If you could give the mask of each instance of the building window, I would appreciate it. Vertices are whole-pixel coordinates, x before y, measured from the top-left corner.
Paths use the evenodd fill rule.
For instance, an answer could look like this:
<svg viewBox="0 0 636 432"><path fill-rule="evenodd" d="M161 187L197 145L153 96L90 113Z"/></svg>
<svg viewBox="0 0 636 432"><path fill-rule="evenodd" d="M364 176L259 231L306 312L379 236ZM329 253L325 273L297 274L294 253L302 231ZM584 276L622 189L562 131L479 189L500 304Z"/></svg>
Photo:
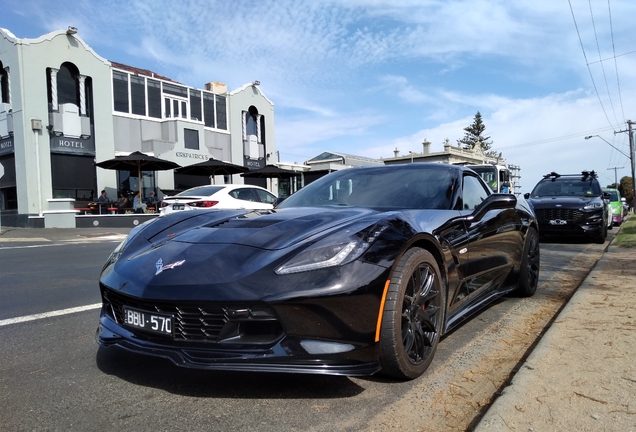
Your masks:
<svg viewBox="0 0 636 432"><path fill-rule="evenodd" d="M204 91L203 96L204 123L208 127L215 128L215 105L214 94L206 93Z"/></svg>
<svg viewBox="0 0 636 432"><path fill-rule="evenodd" d="M57 84L58 104L64 104L68 103L76 105L78 107L80 106L79 95L78 78L79 72L75 66L69 63L63 63L57 73Z"/></svg>
<svg viewBox="0 0 636 432"><path fill-rule="evenodd" d="M132 114L135 114L145 116L146 114L146 102L145 85L145 81L143 77L132 76L130 77L131 97L131 102Z"/></svg>
<svg viewBox="0 0 636 432"><path fill-rule="evenodd" d="M1 61L0 64L0 103L10 104L9 95L9 76L8 69L9 68L5 69Z"/></svg>
<svg viewBox="0 0 636 432"><path fill-rule="evenodd" d="M199 150L199 135L197 130L189 129L184 129L184 144L186 149Z"/></svg>
<svg viewBox="0 0 636 432"><path fill-rule="evenodd" d="M189 93L190 111L190 119L197 121L203 121L202 115L201 100L201 93L202 92L190 89Z"/></svg>
<svg viewBox="0 0 636 432"><path fill-rule="evenodd" d="M227 119L226 98L223 96L216 95L216 126L218 129L227 130Z"/></svg>
<svg viewBox="0 0 636 432"><path fill-rule="evenodd" d="M53 194L53 198L71 198L81 201L93 201L97 198L96 189L96 170L93 156L81 156L57 154L51 154L51 167Z"/></svg>
<svg viewBox="0 0 636 432"><path fill-rule="evenodd" d="M161 97L161 86L160 82L155 80L147 79L148 106L148 116L155 118L162 118Z"/></svg>
<svg viewBox="0 0 636 432"><path fill-rule="evenodd" d="M129 111L128 84L128 74L116 71L113 71L113 87L114 111L128 113Z"/></svg>

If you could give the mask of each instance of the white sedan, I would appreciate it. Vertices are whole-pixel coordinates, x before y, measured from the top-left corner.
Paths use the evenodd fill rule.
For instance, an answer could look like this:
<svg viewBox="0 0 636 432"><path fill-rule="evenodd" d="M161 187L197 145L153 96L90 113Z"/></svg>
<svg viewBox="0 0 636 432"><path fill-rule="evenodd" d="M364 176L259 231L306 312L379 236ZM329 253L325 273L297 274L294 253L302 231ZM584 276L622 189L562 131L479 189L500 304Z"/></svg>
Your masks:
<svg viewBox="0 0 636 432"><path fill-rule="evenodd" d="M229 184L225 185L208 185L195 187L184 191L176 195L164 198L161 203L160 208L160 212L163 216L177 211L198 210L225 209L272 209L277 198L274 194L263 188L257 186L247 185L236 185Z"/></svg>

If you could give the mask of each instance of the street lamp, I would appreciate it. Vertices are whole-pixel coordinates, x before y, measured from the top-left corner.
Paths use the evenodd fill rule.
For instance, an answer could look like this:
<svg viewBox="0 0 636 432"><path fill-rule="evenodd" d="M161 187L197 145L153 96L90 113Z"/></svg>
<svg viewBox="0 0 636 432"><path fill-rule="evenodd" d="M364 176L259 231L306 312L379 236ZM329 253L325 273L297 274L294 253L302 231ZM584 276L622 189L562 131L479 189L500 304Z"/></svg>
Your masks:
<svg viewBox="0 0 636 432"><path fill-rule="evenodd" d="M609 145L615 149L620 153L627 157L627 158L631 160L631 157L623 152L619 149L603 138L601 136L597 135L589 135L591 136L587 136L583 139L587 140L594 137L597 137L601 139L607 143Z"/></svg>
<svg viewBox="0 0 636 432"><path fill-rule="evenodd" d="M625 156L630 160L631 169L632 191L632 208L636 209L635 202L636 204L636 191L635 174L635 170L633 152L633 140L631 128L632 122L628 120L629 130L630 150L630 154L629 156L617 148L599 135L594 135L586 136L585 139L587 140L593 137L597 137L601 139Z"/></svg>

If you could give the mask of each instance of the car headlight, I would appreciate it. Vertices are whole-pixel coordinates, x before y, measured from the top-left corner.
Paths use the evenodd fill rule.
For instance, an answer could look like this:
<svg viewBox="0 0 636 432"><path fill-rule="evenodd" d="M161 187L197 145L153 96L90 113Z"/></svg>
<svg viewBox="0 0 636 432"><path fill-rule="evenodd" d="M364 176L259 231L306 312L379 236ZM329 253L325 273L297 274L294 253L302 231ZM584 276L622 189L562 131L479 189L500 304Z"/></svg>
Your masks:
<svg viewBox="0 0 636 432"><path fill-rule="evenodd" d="M314 270L347 264L356 259L366 252L381 233L389 227L385 225L371 225L358 230L355 226L328 236L318 241L299 253L275 270L276 274L282 275Z"/></svg>
<svg viewBox="0 0 636 432"><path fill-rule="evenodd" d="M597 202L591 202L584 206L584 210L590 210L594 209L601 208L605 205L601 202L595 201Z"/></svg>

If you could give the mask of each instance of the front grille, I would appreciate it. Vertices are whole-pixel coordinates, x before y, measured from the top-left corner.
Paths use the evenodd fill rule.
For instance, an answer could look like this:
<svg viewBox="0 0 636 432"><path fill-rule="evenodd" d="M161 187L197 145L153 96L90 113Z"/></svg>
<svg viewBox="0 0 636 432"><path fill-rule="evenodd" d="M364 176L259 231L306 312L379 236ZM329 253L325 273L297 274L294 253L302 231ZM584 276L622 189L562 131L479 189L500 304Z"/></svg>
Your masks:
<svg viewBox="0 0 636 432"><path fill-rule="evenodd" d="M236 325L237 322L250 323L274 324L274 333L279 334L280 330L277 319L264 306L259 306L257 311L250 311L249 306L199 302L195 305L191 304L156 301L150 301L129 296L107 288L102 287L102 297L105 304L110 306L108 312L119 324L123 323L123 307L125 306L151 312L155 311L160 313L174 315L174 339L191 342L218 342L219 336L228 323ZM239 333L254 332L250 327L243 325L248 329ZM270 338L262 337L263 342Z"/></svg>
<svg viewBox="0 0 636 432"><path fill-rule="evenodd" d="M576 221L583 216L583 212L579 210L573 209L551 208L553 209L540 209L536 211L536 215L539 221L554 220L558 219L570 222Z"/></svg>

